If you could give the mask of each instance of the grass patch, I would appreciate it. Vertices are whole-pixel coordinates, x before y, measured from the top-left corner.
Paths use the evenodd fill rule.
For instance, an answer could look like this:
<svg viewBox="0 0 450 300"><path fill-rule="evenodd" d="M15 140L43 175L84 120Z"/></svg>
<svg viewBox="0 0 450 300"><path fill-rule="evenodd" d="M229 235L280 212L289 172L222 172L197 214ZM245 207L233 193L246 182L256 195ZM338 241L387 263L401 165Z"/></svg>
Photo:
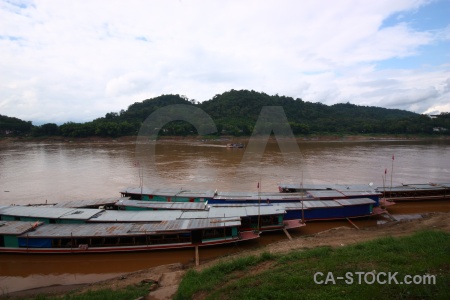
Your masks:
<svg viewBox="0 0 450 300"><path fill-rule="evenodd" d="M114 290L110 289L104 289L79 293L75 291L62 296L53 296L39 295L35 297L26 299L31 300L117 300L124 300L135 299L149 294L149 284L141 284L139 285L131 285L126 287L126 288Z"/></svg>
<svg viewBox="0 0 450 300"><path fill-rule="evenodd" d="M191 269L187 272L182 281L175 297L175 299L187 299L192 297L192 295L201 291L211 292L218 286L237 277L235 273L240 271L244 271L249 268L265 261L272 260L277 257L269 253L263 253L259 256L249 256L238 258L228 262L222 262L215 265L200 272Z"/></svg>
<svg viewBox="0 0 450 300"><path fill-rule="evenodd" d="M450 292L450 234L438 231L424 231L405 238L384 238L368 242L337 248L323 247L302 251L295 251L285 255L265 255L242 258L229 262L219 264L201 272L191 271L186 274L180 285L176 299L190 299L197 294L206 295L206 299L378 299L447 299ZM384 276L382 272L394 274L398 272L394 279L401 283L406 275L436 275L436 284L396 284L394 280L388 285L388 275ZM270 259L272 263L270 268L252 275L241 271ZM370 283L377 275L381 281L385 280L386 284L377 283L369 284L364 281L364 275ZM316 277L324 284L315 284L314 279L315 272L322 272L323 276ZM329 272L332 272L333 279L325 283ZM346 274L351 274L353 284L349 279ZM365 276L372 271L376 273ZM355 274L364 271L363 275ZM344 280L336 279L343 276Z"/></svg>

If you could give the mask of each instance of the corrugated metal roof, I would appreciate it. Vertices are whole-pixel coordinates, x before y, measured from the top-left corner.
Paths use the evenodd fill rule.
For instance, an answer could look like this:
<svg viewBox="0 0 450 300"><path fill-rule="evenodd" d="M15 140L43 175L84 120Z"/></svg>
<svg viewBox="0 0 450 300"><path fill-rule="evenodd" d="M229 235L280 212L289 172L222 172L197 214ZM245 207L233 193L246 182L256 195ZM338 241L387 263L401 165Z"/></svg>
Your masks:
<svg viewBox="0 0 450 300"><path fill-rule="evenodd" d="M296 199L302 196L301 194L297 193L268 193L246 192L220 192L212 199L223 200L249 200L256 201L261 200L261 202L265 202L267 199L272 200L281 200Z"/></svg>
<svg viewBox="0 0 450 300"><path fill-rule="evenodd" d="M1 211L2 215L24 217L40 218L51 219L69 219L86 220L94 216L103 210L97 209L79 209L69 208L33 206L8 206Z"/></svg>
<svg viewBox="0 0 450 300"><path fill-rule="evenodd" d="M185 191L182 189L154 189L150 195L160 196L167 197L174 197L176 196L183 191Z"/></svg>
<svg viewBox="0 0 450 300"><path fill-rule="evenodd" d="M222 200L224 199L243 200L249 200L258 199L258 197L257 193L249 192L218 192L214 199Z"/></svg>
<svg viewBox="0 0 450 300"><path fill-rule="evenodd" d="M0 235L17 235L22 234L32 229L43 224L42 222L33 222L13 221L0 221Z"/></svg>
<svg viewBox="0 0 450 300"><path fill-rule="evenodd" d="M261 207L256 206L252 206L250 207L246 207L245 209L247 213L248 216L263 215L267 215L284 214L285 212L285 210L284 209L277 206L259 206Z"/></svg>
<svg viewBox="0 0 450 300"><path fill-rule="evenodd" d="M0 216L2 213L3 209L10 207L8 206L4 206L0 205Z"/></svg>
<svg viewBox="0 0 450 300"><path fill-rule="evenodd" d="M209 215L207 215L211 218L232 217L246 217L247 215L247 211L246 213L245 207L211 207L209 211Z"/></svg>
<svg viewBox="0 0 450 300"><path fill-rule="evenodd" d="M74 200L62 201L54 205L53 207L75 208L79 208L97 206L97 207L107 205L112 205L116 203L118 201L125 198L120 197L116 197L114 198L90 199L84 200Z"/></svg>
<svg viewBox="0 0 450 300"><path fill-rule="evenodd" d="M171 221L166 221L156 224L144 224L140 225L140 231L154 232L161 231L163 232L181 230L190 230L212 228L219 228L235 226L240 226L241 222L239 218L211 218L209 219L187 219Z"/></svg>
<svg viewBox="0 0 450 300"><path fill-rule="evenodd" d="M117 201L116 205L119 206L137 207L144 208L154 209L177 210L203 210L206 208L207 202L170 202L150 201L130 200L125 199Z"/></svg>
<svg viewBox="0 0 450 300"><path fill-rule="evenodd" d="M387 192L391 191L400 192L404 191L406 192L419 191L438 190L442 190L450 187L450 184L440 183L442 184L407 184L401 186L397 186L389 187L391 186L381 187L377 187L377 190L381 192Z"/></svg>
<svg viewBox="0 0 450 300"><path fill-rule="evenodd" d="M373 193L377 193L374 188L375 187L370 186L367 184L356 184L346 185L340 184L336 184L332 187L336 190L343 192L347 191L348 192L352 191L353 192L360 192Z"/></svg>
<svg viewBox="0 0 450 300"><path fill-rule="evenodd" d="M182 211L177 210L155 211L121 211L107 210L97 216L90 219L89 222L156 222L168 220L175 220L181 217Z"/></svg>
<svg viewBox="0 0 450 300"><path fill-rule="evenodd" d="M208 218L209 213L210 212L206 210L204 211L186 211L182 212L180 219L199 219Z"/></svg>
<svg viewBox="0 0 450 300"><path fill-rule="evenodd" d="M210 207L209 214L208 218L232 217L241 217L254 216L258 215L258 206L252 206L230 207L218 207L212 206L214 207ZM277 206L261 206L259 210L259 215L269 215L282 214L286 211Z"/></svg>
<svg viewBox="0 0 450 300"><path fill-rule="evenodd" d="M364 196L381 195L381 193L377 192L374 191L374 192L355 191L354 191L339 191L346 196Z"/></svg>
<svg viewBox="0 0 450 300"><path fill-rule="evenodd" d="M409 184L406 186L413 188L423 190L430 190L428 189L437 190L443 189L445 188L441 186L437 186L428 184Z"/></svg>
<svg viewBox="0 0 450 300"><path fill-rule="evenodd" d="M143 188L141 191L141 188L137 187L131 187L124 189L121 191L122 193L139 194L147 195L157 195L167 197L172 197L183 191L182 189L157 189Z"/></svg>
<svg viewBox="0 0 450 300"><path fill-rule="evenodd" d="M266 202L266 200L299 200L307 197L307 195L303 193L261 193L259 197L261 200L261 202Z"/></svg>
<svg viewBox="0 0 450 300"><path fill-rule="evenodd" d="M142 195L149 195L167 197L174 197L197 198L211 198L215 195L215 191L211 190L201 191L195 191L187 189L162 189L156 188L158 189L142 188ZM141 188L132 187L128 187L128 188L121 190L121 193L141 194Z"/></svg>
<svg viewBox="0 0 450 300"><path fill-rule="evenodd" d="M312 191L308 191L306 192L315 198L341 198L345 197L343 194L335 190L316 190Z"/></svg>
<svg viewBox="0 0 450 300"><path fill-rule="evenodd" d="M278 206L286 210L300 210L303 208L304 210L305 210L309 209L306 204L303 205L303 207L302 207L302 203L300 202L292 202L288 203L277 203L273 205ZM304 201L304 203L308 202L306 201Z"/></svg>
<svg viewBox="0 0 450 300"><path fill-rule="evenodd" d="M103 209L84 209L76 208L78 209L74 209L70 212L59 217L59 219L70 219L83 220L87 220L91 218L104 211Z"/></svg>
<svg viewBox="0 0 450 300"><path fill-rule="evenodd" d="M344 206L363 205L372 204L376 203L375 201L369 198L355 198L351 199L339 199L335 200L335 201Z"/></svg>
<svg viewBox="0 0 450 300"><path fill-rule="evenodd" d="M371 204L375 203L375 201L369 198L356 198L352 199L348 199L328 200L309 200L303 202L303 208L304 210L316 208L338 207L354 205ZM291 203L279 203L273 205L275 206L277 205L283 207L287 210L302 210L302 202L293 202Z"/></svg>
<svg viewBox="0 0 450 300"><path fill-rule="evenodd" d="M23 234L22 237L45 237L52 238L89 237L123 236L138 235L145 232L150 233L162 233L184 231L198 229L240 226L240 220L231 218L225 219L219 219L180 220L163 221L153 224L147 223L143 224L127 223L118 223L108 224L104 223L86 224L46 224L37 228L33 231Z"/></svg>
<svg viewBox="0 0 450 300"><path fill-rule="evenodd" d="M319 190L336 190L341 192L348 191L362 191L370 193L376 193L375 188L366 184L348 184L350 185L342 184L305 184L303 185L295 183L293 184L280 184L279 187L286 189L294 189L301 190L301 189L310 191Z"/></svg>
<svg viewBox="0 0 450 300"><path fill-rule="evenodd" d="M216 192L212 190L202 191L196 191L184 190L177 194L177 197L196 198L210 198L214 197L215 193Z"/></svg>
<svg viewBox="0 0 450 300"><path fill-rule="evenodd" d="M402 186L400 187L378 187L377 190L379 190L381 192L385 192L394 191L398 192L399 191L406 191L411 192L409 191L414 191L417 189L407 186Z"/></svg>
<svg viewBox="0 0 450 300"><path fill-rule="evenodd" d="M322 200L318 200L316 201L304 201L304 207L311 208L317 208L336 207L340 207L341 205L337 202L334 200L326 200L320 201Z"/></svg>
<svg viewBox="0 0 450 300"><path fill-rule="evenodd" d="M239 218L229 217L231 218L220 218L198 219L194 219L190 220L189 228L191 229L212 228L236 226L240 226L241 222Z"/></svg>
<svg viewBox="0 0 450 300"><path fill-rule="evenodd" d="M276 203L267 204L267 202L265 201L261 201L261 204L255 202L251 203L213 203L208 205L208 206L213 207L241 207L262 206L269 206L276 205Z"/></svg>
<svg viewBox="0 0 450 300"><path fill-rule="evenodd" d="M321 184L305 184L295 183L292 183L288 184L279 184L280 189L281 188L288 189L296 189L301 190L299 189L308 190L322 190L333 189L332 186L333 185Z"/></svg>
<svg viewBox="0 0 450 300"><path fill-rule="evenodd" d="M116 236L136 235L136 233L131 233L129 232L133 225L134 224L122 223L115 224L47 224L39 227L35 230L22 235L24 237L37 237L60 238L81 237L93 237Z"/></svg>

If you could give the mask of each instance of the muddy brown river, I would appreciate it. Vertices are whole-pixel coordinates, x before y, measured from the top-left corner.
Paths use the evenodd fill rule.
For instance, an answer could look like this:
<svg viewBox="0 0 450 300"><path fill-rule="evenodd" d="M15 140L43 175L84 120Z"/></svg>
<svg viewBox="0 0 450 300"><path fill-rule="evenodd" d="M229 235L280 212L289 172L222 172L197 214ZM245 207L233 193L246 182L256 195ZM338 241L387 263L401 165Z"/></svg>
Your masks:
<svg viewBox="0 0 450 300"><path fill-rule="evenodd" d="M227 148L228 140L216 141L157 141L152 168L143 168L142 156L137 156L135 142L118 142L102 143L72 142L0 142L0 205L49 203L120 196L119 191L127 187L138 187L142 176L145 187L188 188L195 190L257 191L257 183L261 181L261 191L276 192L278 183L333 184L370 184L382 187L385 170L387 171L386 182L395 184L408 183L450 182L450 140L318 141L299 141L299 152L283 152L276 141L270 141L266 146L263 142L259 145L262 156L259 160L249 159L243 161L244 154L248 149ZM191 263L194 258L194 250L157 251L137 253L66 255L26 255L0 254L0 294L47 285L85 283L162 264L178 262ZM203 261L287 239L283 233L264 233L260 239L238 244L200 249L200 259ZM421 212L450 211L449 202L434 201L425 203L401 203L389 208L391 214L415 218ZM310 234L338 226L352 226L344 221L310 223L291 232L294 237ZM359 226L374 226L382 220L374 218L354 221Z"/></svg>

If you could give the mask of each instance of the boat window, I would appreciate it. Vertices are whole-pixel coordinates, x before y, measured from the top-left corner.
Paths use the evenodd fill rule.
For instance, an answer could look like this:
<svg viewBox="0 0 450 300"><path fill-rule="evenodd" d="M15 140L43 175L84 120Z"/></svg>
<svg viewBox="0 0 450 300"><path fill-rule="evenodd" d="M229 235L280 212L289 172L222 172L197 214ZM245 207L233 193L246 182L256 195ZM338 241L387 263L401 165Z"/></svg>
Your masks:
<svg viewBox="0 0 450 300"><path fill-rule="evenodd" d="M117 245L119 243L119 239L116 237L106 237L104 241L105 246L110 246Z"/></svg>
<svg viewBox="0 0 450 300"><path fill-rule="evenodd" d="M135 244L138 245L147 245L147 240L146 236L137 236L133 239L135 239Z"/></svg>
<svg viewBox="0 0 450 300"><path fill-rule="evenodd" d="M95 247L99 247L103 245L104 243L104 238L91 238L90 241L90 246Z"/></svg>
<svg viewBox="0 0 450 300"><path fill-rule="evenodd" d="M133 245L134 243L134 237L121 237L120 240L120 244L123 245Z"/></svg>
<svg viewBox="0 0 450 300"><path fill-rule="evenodd" d="M89 244L89 239L85 238L78 238L76 239L75 240L75 245L73 246L77 246L81 244Z"/></svg>

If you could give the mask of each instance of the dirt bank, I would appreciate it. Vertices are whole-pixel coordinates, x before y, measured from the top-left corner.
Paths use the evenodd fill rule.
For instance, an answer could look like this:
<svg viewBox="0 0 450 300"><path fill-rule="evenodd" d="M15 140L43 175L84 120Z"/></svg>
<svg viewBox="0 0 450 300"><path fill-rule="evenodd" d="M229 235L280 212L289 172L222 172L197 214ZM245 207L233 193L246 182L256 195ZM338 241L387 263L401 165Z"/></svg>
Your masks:
<svg viewBox="0 0 450 300"><path fill-rule="evenodd" d="M293 250L308 249L320 246L326 246L339 247L360 242L388 236L397 237L409 235L415 232L426 229L437 229L450 232L450 212L444 213L434 213L424 214L422 219L406 220L388 223L374 227L369 227L358 230L353 228L343 227L339 227L308 236L303 236L290 241L285 241L277 242L255 250L229 256L221 259L226 260L245 255L256 255L263 252L278 253L284 253ZM175 292L185 270L189 268L194 268L199 270L217 263L218 259L206 262L201 262L201 266L184 266L180 264L174 264L157 267L133 273L123 275L113 279L81 286L55 286L12 293L8 296L15 299L38 294L63 294L73 290L82 291L101 289L106 288L116 289L129 285L138 284L144 281L153 281L158 282L158 288L154 291L150 293L147 299L170 299Z"/></svg>

